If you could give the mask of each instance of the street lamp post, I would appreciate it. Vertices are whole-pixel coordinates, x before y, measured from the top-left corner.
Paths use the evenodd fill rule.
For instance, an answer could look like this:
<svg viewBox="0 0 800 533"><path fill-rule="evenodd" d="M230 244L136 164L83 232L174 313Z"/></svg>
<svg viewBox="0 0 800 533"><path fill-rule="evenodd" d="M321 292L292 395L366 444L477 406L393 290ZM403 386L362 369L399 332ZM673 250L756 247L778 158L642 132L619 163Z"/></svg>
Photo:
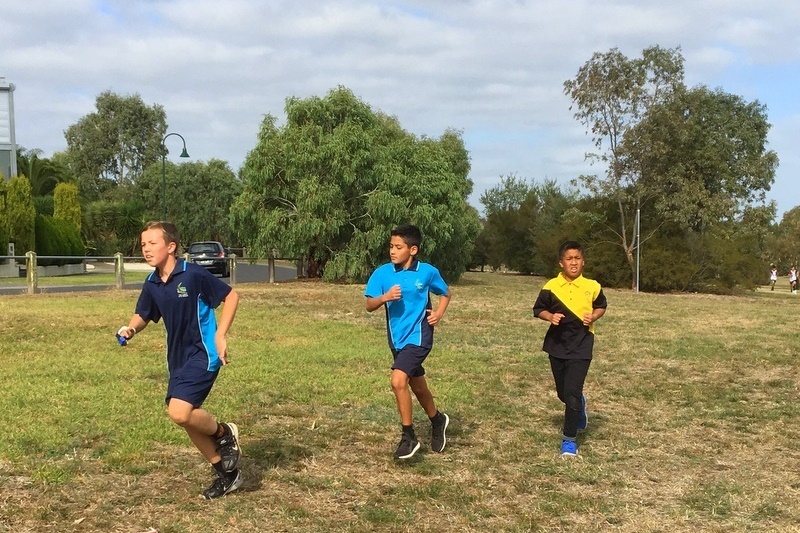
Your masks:
<svg viewBox="0 0 800 533"><path fill-rule="evenodd" d="M190 157L187 151L185 140L179 133L168 133L162 140L162 221L166 221L167 217L166 208L166 176L165 163L167 150L166 149L165 142L167 138L174 135L179 137L183 143L183 150L179 157L186 158Z"/></svg>

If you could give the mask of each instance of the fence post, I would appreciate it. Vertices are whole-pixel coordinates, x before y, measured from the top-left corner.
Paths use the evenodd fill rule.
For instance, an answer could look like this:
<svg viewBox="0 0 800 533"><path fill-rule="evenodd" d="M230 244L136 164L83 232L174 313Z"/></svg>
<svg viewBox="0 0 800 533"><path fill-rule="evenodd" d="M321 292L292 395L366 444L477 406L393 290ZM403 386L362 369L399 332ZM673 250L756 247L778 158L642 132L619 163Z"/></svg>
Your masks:
<svg viewBox="0 0 800 533"><path fill-rule="evenodd" d="M229 283L232 287L236 285L236 270L237 266L236 259L236 254L231 254L228 256L229 266Z"/></svg>
<svg viewBox="0 0 800 533"><path fill-rule="evenodd" d="M268 258L268 265L269 279L269 283L271 284L275 283L275 256L276 252L274 250L272 254Z"/></svg>
<svg viewBox="0 0 800 533"><path fill-rule="evenodd" d="M305 256L301 255L296 263L297 267L297 278L299 279L305 277Z"/></svg>
<svg viewBox="0 0 800 533"><path fill-rule="evenodd" d="M273 247L271 255L267 259L267 263L269 266L269 283L275 283L275 261L278 257L278 249Z"/></svg>
<svg viewBox="0 0 800 533"><path fill-rule="evenodd" d="M32 251L28 251L26 254L26 276L27 280L28 294L36 294L38 291L38 286L37 257L36 253Z"/></svg>
<svg viewBox="0 0 800 533"><path fill-rule="evenodd" d="M123 258L123 254L119 252L114 255L115 261L115 285L116 289L123 289L125 285L125 275Z"/></svg>

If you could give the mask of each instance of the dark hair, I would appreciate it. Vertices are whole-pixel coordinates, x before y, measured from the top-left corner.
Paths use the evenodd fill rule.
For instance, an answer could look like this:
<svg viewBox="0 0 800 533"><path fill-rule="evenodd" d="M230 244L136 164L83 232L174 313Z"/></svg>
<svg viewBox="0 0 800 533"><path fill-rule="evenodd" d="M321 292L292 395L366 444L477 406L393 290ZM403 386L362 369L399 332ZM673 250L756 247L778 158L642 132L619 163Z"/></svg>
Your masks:
<svg viewBox="0 0 800 533"><path fill-rule="evenodd" d="M559 248L559 261L568 250L578 250L584 256L584 251L582 246L579 242L570 240L563 243Z"/></svg>
<svg viewBox="0 0 800 533"><path fill-rule="evenodd" d="M415 246L419 248L421 246L422 238L422 234L418 227L411 225L402 225L391 230L391 237L398 236L402 238L406 245L410 247Z"/></svg>
<svg viewBox="0 0 800 533"><path fill-rule="evenodd" d="M176 244L176 255L178 249L180 246L180 237L178 229L173 223L164 221L150 221L145 226L142 232L154 229L157 229L162 231L166 244L173 242Z"/></svg>

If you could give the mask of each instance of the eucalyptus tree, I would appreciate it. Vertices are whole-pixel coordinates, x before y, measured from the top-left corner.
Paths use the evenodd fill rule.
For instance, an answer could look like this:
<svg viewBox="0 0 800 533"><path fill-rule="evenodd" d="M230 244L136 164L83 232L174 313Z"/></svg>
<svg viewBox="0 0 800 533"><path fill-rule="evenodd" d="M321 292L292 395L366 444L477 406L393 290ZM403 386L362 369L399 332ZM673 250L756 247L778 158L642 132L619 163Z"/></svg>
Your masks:
<svg viewBox="0 0 800 533"><path fill-rule="evenodd" d="M671 100L650 108L641 122L628 132L621 151L623 160L632 167L646 168L647 172L641 172L644 188L649 190L659 215L663 220L676 223L687 230L702 231L720 223L760 220L752 211L764 207L774 215L764 200L773 183L778 160L776 153L768 148L767 137L770 127L765 106L757 101L748 102L739 96L701 86L676 92Z"/></svg>
<svg viewBox="0 0 800 533"><path fill-rule="evenodd" d="M514 174L500 176L499 183L481 193L479 200L483 207L485 219L481 233L480 242L485 251L490 265L494 268L504 267L515 270L519 268L518 261L519 257L526 254L525 243L525 229L520 221L520 208L525 201L531 189L531 185L525 179Z"/></svg>
<svg viewBox="0 0 800 533"><path fill-rule="evenodd" d="M564 191L554 180L534 181L530 182L514 174L500 177L500 183L484 192L480 198L486 218L480 240L490 264L495 267L501 264L514 271L548 275L557 267L556 251L561 242L578 236L562 231L567 213L574 207L578 199L575 191Z"/></svg>
<svg viewBox="0 0 800 533"><path fill-rule="evenodd" d="M131 198L137 199L145 208L144 214L146 218L156 219L161 217L162 205L162 177L167 183L167 211L168 219L177 225L181 233L181 240L188 245L191 241L206 240L217 240L229 245L234 245L229 214L231 206L242 190L241 183L227 162L217 159L212 159L208 162L194 161L178 164L167 162L162 176L161 164L151 166L140 179L137 186L131 192Z"/></svg>
<svg viewBox="0 0 800 533"><path fill-rule="evenodd" d="M762 259L765 264L772 263L776 264L782 274L788 271L790 266L800 264L800 252L797 245L798 236L800 236L800 206L796 206L783 214L779 223L773 225L768 236L765 253Z"/></svg>
<svg viewBox="0 0 800 533"><path fill-rule="evenodd" d="M650 190L645 188L643 180L646 168L623 160L622 143L628 133L640 122L650 109L670 100L675 93L683 88L684 61L679 49L667 49L654 46L643 50L641 58L630 59L614 47L606 53L595 53L589 61L580 67L575 78L564 82L564 92L571 98L576 109L574 116L587 128L598 151L586 155L590 160L607 165L605 176L583 176L578 180L593 194L610 198L616 205L619 214L618 225L613 229L631 270L631 285L636 286L635 254L636 238L634 230L635 213L648 198Z"/></svg>
<svg viewBox="0 0 800 533"><path fill-rule="evenodd" d="M167 129L165 112L162 106L156 104L148 106L138 94L122 96L106 90L96 98L96 111L87 114L65 131L67 146L65 158L78 180L81 195L90 200L99 199L102 194L118 186L135 183L148 166L159 161L162 154L162 139Z"/></svg>
<svg viewBox="0 0 800 533"><path fill-rule="evenodd" d="M325 97L289 98L285 104L286 124L278 128L276 118L267 115L262 122L256 146L250 151L240 172L244 190L231 208L231 220L241 242L260 254L269 254L275 248L284 256L306 256L309 260L310 275L343 280L363 280L375 266L388 259L386 249L391 227L404 223L416 224L423 232L422 257L436 264L450 280L457 279L469 264L474 239L480 229L477 212L466 203L473 186L467 176L470 167L469 158L459 131L447 130L438 138L418 137L403 130L397 119L373 110L346 88L340 87L329 92Z"/></svg>

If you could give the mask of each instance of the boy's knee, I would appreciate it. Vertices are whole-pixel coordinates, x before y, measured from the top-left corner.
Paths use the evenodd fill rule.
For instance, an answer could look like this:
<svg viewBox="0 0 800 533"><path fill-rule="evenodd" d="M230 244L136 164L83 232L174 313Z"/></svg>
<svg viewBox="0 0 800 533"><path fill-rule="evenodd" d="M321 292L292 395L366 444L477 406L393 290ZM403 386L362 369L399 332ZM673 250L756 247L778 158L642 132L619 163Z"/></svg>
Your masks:
<svg viewBox="0 0 800 533"><path fill-rule="evenodd" d="M191 411L179 410L174 409L170 409L168 412L169 416L173 422L182 427L186 427L189 423L191 415Z"/></svg>
<svg viewBox="0 0 800 533"><path fill-rule="evenodd" d="M582 394L578 393L579 394L570 394L566 396L563 400L566 405L568 409L576 411L583 411Z"/></svg>
<svg viewBox="0 0 800 533"><path fill-rule="evenodd" d="M417 396L428 393L429 391L426 380L423 375L419 377L410 379L409 384L412 390Z"/></svg>
<svg viewBox="0 0 800 533"><path fill-rule="evenodd" d="M403 391L407 389L409 385L409 377L404 373L400 371L393 371L391 378L391 386L394 392Z"/></svg>

